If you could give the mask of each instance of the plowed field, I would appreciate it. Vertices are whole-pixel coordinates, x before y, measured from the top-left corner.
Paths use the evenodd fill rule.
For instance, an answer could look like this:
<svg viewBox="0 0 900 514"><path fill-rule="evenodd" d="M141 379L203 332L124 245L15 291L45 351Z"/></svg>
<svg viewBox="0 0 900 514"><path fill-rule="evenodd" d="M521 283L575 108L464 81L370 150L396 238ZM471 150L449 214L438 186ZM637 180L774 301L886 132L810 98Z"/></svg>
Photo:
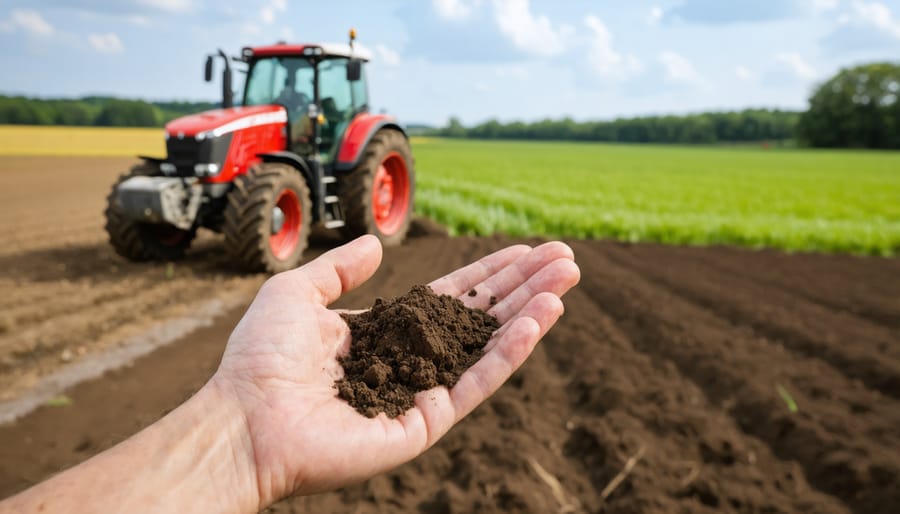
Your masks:
<svg viewBox="0 0 900 514"><path fill-rule="evenodd" d="M406 466L357 486L319 496L286 500L271 508L275 512L823 512L879 513L900 511L900 263L898 259L795 254L727 248L688 248L571 240L582 274L582 283L565 298L567 313L511 381L429 452ZM116 258L103 240L101 210L108 185L128 161L104 159L0 159L0 231L4 244L0 250L0 316L0 390L6 400L20 395L42 377L106 350L222 297L222 317L123 368L68 389L71 405L41 408L0 428L0 498L108 447L163 414L200 387L215 368L229 332L262 277L233 275L222 262L217 239L208 236L185 262L174 266L128 264ZM503 238L449 238L424 234L386 252L383 266L371 281L339 302L342 307L365 306L377 296L392 295L518 240ZM320 240L310 256L330 244Z"/></svg>

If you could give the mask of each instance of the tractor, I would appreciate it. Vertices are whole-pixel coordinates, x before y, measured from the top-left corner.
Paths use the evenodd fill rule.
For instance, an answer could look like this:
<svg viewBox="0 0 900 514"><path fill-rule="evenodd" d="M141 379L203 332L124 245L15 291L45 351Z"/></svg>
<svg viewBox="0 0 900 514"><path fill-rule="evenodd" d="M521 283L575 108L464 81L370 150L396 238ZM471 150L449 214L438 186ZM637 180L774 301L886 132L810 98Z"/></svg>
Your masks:
<svg viewBox="0 0 900 514"><path fill-rule="evenodd" d="M206 57L205 80L212 81L214 59L222 57L222 108L174 119L165 126L167 157L137 156L143 161L118 180L108 198L105 227L115 252L133 261L181 259L200 227L223 233L225 250L231 263L247 271L281 272L299 265L313 225L339 230L345 239L373 233L386 245L401 244L409 228L414 196L414 164L406 131L391 115L369 113L365 66L370 57L364 48L354 47L355 31L351 30L349 44L285 44L243 48L240 56L231 58L247 67L241 105L233 107L232 70L225 52Z"/></svg>

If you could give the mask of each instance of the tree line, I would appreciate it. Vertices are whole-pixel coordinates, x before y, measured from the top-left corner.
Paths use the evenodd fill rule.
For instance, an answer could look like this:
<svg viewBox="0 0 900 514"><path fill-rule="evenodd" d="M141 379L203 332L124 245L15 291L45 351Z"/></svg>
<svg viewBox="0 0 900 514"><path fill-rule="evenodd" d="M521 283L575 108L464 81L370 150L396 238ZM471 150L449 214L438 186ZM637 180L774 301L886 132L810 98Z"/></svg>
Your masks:
<svg viewBox="0 0 900 514"><path fill-rule="evenodd" d="M577 122L570 118L559 120L547 119L530 123L518 121L507 123L491 120L467 128L456 118L451 118L446 127L435 130L432 134L445 137L489 139L562 140L639 143L656 143L707 144L721 142L787 141L794 138L800 113L791 111L756 109L750 109L737 112L716 112L679 116L653 116L617 119L610 121L591 121Z"/></svg>
<svg viewBox="0 0 900 514"><path fill-rule="evenodd" d="M21 96L0 96L0 124L49 125L132 127L158 127L170 120L185 115L215 108L217 104L210 102L152 102L95 96L72 99L51 99L29 98Z"/></svg>
<svg viewBox="0 0 900 514"><path fill-rule="evenodd" d="M843 69L815 89L809 101L809 109L803 112L759 109L750 109L737 112L716 112L677 116L652 116L601 121L576 122L570 118L559 120L547 119L530 123L517 121L506 123L490 120L468 128L456 118L451 118L445 127L433 130L432 134L446 137L488 139L563 140L639 143L731 143L767 141L782 142L790 140L802 146L895 149L900 149L900 63L877 62Z"/></svg>

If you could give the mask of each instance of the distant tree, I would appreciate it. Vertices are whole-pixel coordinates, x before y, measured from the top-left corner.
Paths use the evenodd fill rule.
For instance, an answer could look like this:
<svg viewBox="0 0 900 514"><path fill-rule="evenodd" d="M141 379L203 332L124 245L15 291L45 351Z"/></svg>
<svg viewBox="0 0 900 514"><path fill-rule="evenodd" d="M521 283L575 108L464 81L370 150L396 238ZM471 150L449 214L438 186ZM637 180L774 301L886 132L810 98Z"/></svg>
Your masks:
<svg viewBox="0 0 900 514"><path fill-rule="evenodd" d="M872 63L844 69L819 87L811 97L809 110L801 116L798 127L798 135L802 142L816 147L852 147L900 149L900 65L891 63Z"/></svg>
<svg viewBox="0 0 900 514"><path fill-rule="evenodd" d="M451 117L448 122L448 126L445 128L443 136L458 138L466 137L466 128L462 124L460 120L456 117Z"/></svg>
<svg viewBox="0 0 900 514"><path fill-rule="evenodd" d="M95 124L99 126L115 126L120 127L125 126L142 127L159 126L161 115L156 107L146 102L142 101L124 100L113 99L106 102L95 120Z"/></svg>
<svg viewBox="0 0 900 514"><path fill-rule="evenodd" d="M89 125L93 122L91 114L86 106L77 101L70 101L64 100L53 102L50 105L54 110L53 123L57 125L67 125L84 126Z"/></svg>

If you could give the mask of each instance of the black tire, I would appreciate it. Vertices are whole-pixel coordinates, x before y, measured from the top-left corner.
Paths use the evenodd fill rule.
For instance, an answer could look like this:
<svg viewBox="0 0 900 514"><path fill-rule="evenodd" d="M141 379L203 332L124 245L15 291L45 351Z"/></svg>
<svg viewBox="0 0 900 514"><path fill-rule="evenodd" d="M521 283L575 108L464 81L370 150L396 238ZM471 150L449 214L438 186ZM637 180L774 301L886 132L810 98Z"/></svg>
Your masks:
<svg viewBox="0 0 900 514"><path fill-rule="evenodd" d="M117 199L116 190L123 181L135 176L152 176L160 174L158 168L148 164L135 165L128 173L120 176L107 198L107 206L105 212L105 227L110 242L117 254L133 261L149 261L153 260L170 261L182 259L196 234L196 228L183 230L171 225L140 223L125 216Z"/></svg>
<svg viewBox="0 0 900 514"><path fill-rule="evenodd" d="M407 138L400 131L393 129L381 129L372 138L366 147L361 163L349 173L338 176L338 193L345 216L345 225L341 230L344 237L350 239L366 234L375 234L385 246L399 245L405 238L410 226L414 202L415 184L415 176L414 163ZM376 211L373 191L379 167L388 163L392 156L399 156L405 168L406 178L406 198L404 202L397 196L396 205L392 204L386 220L381 220Z"/></svg>
<svg viewBox="0 0 900 514"><path fill-rule="evenodd" d="M247 271L265 271L276 273L297 267L307 246L311 222L311 206L309 188L298 170L284 164L264 163L253 167L245 174L235 179L233 189L229 192L224 215L223 232L225 236L225 247L233 264ZM296 223L290 221L293 214L283 211L286 220L282 225L283 230L272 234L274 209L282 199L290 211L300 215ZM292 210L293 200L297 201L297 212Z"/></svg>

